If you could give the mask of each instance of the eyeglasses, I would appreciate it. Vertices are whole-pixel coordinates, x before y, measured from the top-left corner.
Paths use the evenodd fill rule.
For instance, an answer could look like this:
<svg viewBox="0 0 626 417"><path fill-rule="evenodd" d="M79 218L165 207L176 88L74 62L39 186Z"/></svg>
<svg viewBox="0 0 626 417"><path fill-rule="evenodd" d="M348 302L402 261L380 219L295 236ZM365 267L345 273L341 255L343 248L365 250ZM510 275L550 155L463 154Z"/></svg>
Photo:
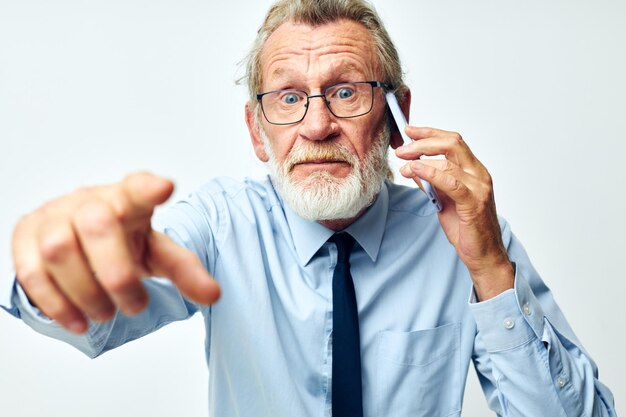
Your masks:
<svg viewBox="0 0 626 417"><path fill-rule="evenodd" d="M356 82L342 83L326 88L322 94L308 95L305 91L292 89L271 91L257 94L256 99L260 101L263 115L269 123L277 125L286 125L298 123L304 119L308 110L310 99L319 97L324 99L325 104L333 115L339 118L353 118L367 114L372 110L374 99L374 88L379 87L387 89L392 89L391 85L375 81L365 81L363 82Z"/></svg>

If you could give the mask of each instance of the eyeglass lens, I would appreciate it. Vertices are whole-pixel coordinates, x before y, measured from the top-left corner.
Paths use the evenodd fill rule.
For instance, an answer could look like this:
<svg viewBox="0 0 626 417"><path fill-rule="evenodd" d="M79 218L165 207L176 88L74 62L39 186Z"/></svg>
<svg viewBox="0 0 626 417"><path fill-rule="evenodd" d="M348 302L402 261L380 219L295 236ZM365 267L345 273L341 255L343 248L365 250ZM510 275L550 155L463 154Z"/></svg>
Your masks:
<svg viewBox="0 0 626 417"><path fill-rule="evenodd" d="M295 90L284 90L274 91L263 95L261 99L262 108L266 118L270 123L279 124L289 124L296 123L302 120L306 114L309 100L317 98L324 99L329 109L336 117L345 118L360 116L369 112L373 104L373 88L371 84L363 82L344 83L329 87L324 92L324 96L308 96L305 91Z"/></svg>

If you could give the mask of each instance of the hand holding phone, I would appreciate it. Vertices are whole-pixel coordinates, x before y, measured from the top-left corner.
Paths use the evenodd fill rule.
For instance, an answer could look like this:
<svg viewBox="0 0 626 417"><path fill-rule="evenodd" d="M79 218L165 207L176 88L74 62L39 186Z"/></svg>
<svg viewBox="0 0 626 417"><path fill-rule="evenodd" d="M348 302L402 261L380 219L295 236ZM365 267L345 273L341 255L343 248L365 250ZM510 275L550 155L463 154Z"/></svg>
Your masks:
<svg viewBox="0 0 626 417"><path fill-rule="evenodd" d="M385 94L387 103L400 133L405 144L409 143L413 140L405 133L405 128L408 124L401 109L394 93L390 91ZM442 206L435 189L430 183L420 178L423 190L431 201L436 207L438 212L442 210Z"/></svg>

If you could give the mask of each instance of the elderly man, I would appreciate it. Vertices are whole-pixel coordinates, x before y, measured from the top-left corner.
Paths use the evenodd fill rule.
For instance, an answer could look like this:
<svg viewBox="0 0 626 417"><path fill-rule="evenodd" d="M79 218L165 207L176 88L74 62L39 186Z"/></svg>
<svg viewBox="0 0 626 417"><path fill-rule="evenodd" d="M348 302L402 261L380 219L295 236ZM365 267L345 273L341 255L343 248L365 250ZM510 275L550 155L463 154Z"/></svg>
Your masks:
<svg viewBox="0 0 626 417"><path fill-rule="evenodd" d="M491 408L501 416L614 416L612 393L597 380L597 368L581 346L505 221L497 219L490 176L457 133L409 126L405 132L415 141L404 145L387 109L385 93L394 91L408 116L411 95L404 83L397 53L373 8L362 0L281 0L270 9L248 59L247 80L250 91L246 120L256 155L269 166L270 176L263 181L215 179L161 216L162 234L150 228L153 209L172 193L172 183L148 174L133 174L119 184L82 189L51 202L22 219L13 236L16 282L6 309L42 333L64 340L93 357L199 311L204 315L207 333L206 355L210 370L210 409L213 416L459 416L469 363L473 361ZM401 187L389 181L388 145L407 163L400 172L421 186L424 179L437 188L443 209L439 211L418 188ZM419 161L422 155L441 155L446 159Z"/></svg>

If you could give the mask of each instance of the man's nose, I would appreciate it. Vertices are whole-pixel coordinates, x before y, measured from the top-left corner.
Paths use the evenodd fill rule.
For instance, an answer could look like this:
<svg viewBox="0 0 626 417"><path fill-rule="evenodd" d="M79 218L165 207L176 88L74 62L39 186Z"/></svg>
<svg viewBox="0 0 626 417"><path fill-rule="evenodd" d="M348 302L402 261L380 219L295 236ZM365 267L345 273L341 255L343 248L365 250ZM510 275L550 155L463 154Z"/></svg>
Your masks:
<svg viewBox="0 0 626 417"><path fill-rule="evenodd" d="M326 103L326 97L322 94L309 96L307 112L305 117L300 126L300 134L308 140L323 140L327 139L335 133L337 127L334 115L330 111Z"/></svg>

